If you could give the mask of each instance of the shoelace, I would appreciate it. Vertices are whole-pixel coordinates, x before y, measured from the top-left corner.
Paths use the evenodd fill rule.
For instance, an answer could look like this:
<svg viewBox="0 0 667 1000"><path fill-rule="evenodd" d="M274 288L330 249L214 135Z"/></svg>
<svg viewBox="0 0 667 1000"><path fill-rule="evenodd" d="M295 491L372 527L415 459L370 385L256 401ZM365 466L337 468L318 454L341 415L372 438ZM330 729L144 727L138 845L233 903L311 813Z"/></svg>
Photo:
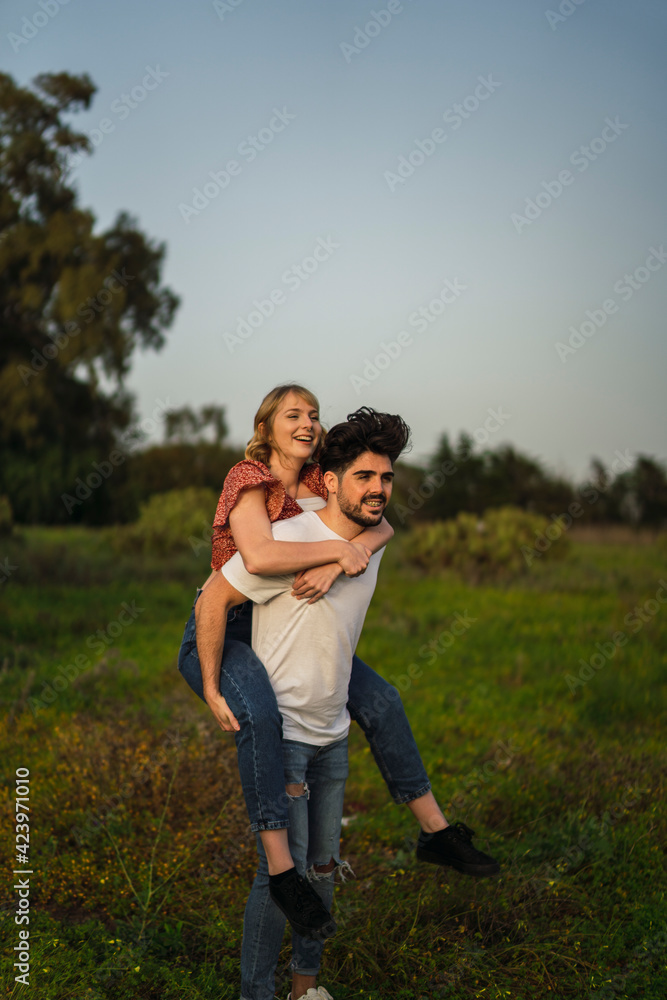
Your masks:
<svg viewBox="0 0 667 1000"><path fill-rule="evenodd" d="M464 823L460 821L458 821L451 826L450 828L458 838L470 844L475 832Z"/></svg>

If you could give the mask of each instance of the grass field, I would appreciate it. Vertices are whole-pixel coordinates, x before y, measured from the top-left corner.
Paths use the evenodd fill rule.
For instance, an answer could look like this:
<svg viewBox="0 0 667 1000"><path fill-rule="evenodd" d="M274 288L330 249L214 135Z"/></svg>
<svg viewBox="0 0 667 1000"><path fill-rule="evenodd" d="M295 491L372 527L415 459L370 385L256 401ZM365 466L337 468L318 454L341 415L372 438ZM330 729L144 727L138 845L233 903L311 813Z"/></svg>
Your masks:
<svg viewBox="0 0 667 1000"><path fill-rule="evenodd" d="M478 881L414 861L415 826L407 809L393 805L360 732L353 725L342 851L357 875L336 892L337 935L327 946L320 980L337 1000L393 998L578 998L662 1000L667 993L667 951L664 788L666 771L667 549L663 538L574 532L566 559L534 564L530 575L503 585L469 587L451 575L426 578L404 564L398 539L385 559L358 653L399 687L438 797L452 820L461 819L477 830L476 842L503 862L500 876ZM5 709L2 734L3 858L3 993L47 1000L236 998L243 907L253 873L254 854L237 777L234 749L176 673L176 654L196 583L206 575L206 561L187 554L172 560L117 558L110 552L104 531L35 529L0 545L3 573L0 595L0 691ZM15 769L30 770L30 988L14 982L17 893L13 890ZM448 632L457 614L467 623L459 638ZM283 970L277 995L286 998L289 987Z"/></svg>

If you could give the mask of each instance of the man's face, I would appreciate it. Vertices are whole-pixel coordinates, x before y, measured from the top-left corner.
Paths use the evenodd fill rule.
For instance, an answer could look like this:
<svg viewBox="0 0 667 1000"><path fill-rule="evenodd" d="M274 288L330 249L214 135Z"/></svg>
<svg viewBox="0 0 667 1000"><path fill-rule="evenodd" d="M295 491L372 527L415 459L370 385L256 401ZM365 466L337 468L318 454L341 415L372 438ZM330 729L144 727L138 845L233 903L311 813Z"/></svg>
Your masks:
<svg viewBox="0 0 667 1000"><path fill-rule="evenodd" d="M394 474L389 458L369 451L359 456L337 481L336 496L338 505L342 513L355 523L363 527L369 527L378 524L381 520L392 493Z"/></svg>

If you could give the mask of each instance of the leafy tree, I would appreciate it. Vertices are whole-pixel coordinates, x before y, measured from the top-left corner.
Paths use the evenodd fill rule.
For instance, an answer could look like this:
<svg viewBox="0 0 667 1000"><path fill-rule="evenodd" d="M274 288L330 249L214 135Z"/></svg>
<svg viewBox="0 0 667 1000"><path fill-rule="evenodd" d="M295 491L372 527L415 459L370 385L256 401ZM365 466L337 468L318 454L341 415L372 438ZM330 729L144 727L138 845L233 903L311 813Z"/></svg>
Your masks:
<svg viewBox="0 0 667 1000"><path fill-rule="evenodd" d="M431 474L438 483L438 473L444 473L442 485L434 490L423 508L423 517L433 519L448 519L463 511L480 514L487 509L511 505L540 514L561 513L572 499L573 490L570 484L549 474L539 461L523 455L510 445L504 445L495 450L475 452L473 438L463 431L456 445L451 445L447 434L442 435L436 452L429 464L426 479Z"/></svg>
<svg viewBox="0 0 667 1000"><path fill-rule="evenodd" d="M618 476L611 487L611 498L622 519L634 525L658 529L667 527L667 469L653 457L639 454L636 458L634 467Z"/></svg>
<svg viewBox="0 0 667 1000"><path fill-rule="evenodd" d="M77 206L77 193L69 182L71 154L91 149L88 137L71 129L64 114L88 108L96 89L88 75L42 74L33 81L34 90L18 86L10 76L0 73L0 392L3 404L0 414L0 493L7 493L18 520L69 521L71 516L61 498L114 450L120 433L133 425L133 402L123 386L135 349L161 349L179 299L167 288L160 287L160 272L166 248L145 238L130 215L121 211L107 232L94 233L94 214ZM103 520L109 517L110 485L105 481L85 503L70 511L72 519Z"/></svg>
<svg viewBox="0 0 667 1000"><path fill-rule="evenodd" d="M225 417L225 408L218 405L210 404L202 407L198 415L188 406L178 409L173 409L165 414L165 436L167 441L177 441L183 443L193 443L205 441L205 432L210 428L213 433L214 444L221 445L227 436L228 430Z"/></svg>

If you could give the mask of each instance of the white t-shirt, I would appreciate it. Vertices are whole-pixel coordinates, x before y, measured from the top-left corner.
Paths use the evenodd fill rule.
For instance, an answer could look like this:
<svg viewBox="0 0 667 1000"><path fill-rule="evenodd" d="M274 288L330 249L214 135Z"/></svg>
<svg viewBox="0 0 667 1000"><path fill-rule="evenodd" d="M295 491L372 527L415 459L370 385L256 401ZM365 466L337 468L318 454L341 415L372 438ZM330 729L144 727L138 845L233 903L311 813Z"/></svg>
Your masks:
<svg viewBox="0 0 667 1000"><path fill-rule="evenodd" d="M253 615L252 646L267 670L283 719L283 738L316 745L325 745L341 739L348 733L350 718L346 707L352 660L370 601L374 592L380 560L383 550L371 556L366 572L352 579L341 575L323 598L311 605L290 595L295 574L269 577L249 574L238 552L224 564L221 571L229 582L241 593L254 602ZM308 542L342 538L326 526L316 512L311 510L300 515L273 523L272 532L276 540Z"/></svg>

